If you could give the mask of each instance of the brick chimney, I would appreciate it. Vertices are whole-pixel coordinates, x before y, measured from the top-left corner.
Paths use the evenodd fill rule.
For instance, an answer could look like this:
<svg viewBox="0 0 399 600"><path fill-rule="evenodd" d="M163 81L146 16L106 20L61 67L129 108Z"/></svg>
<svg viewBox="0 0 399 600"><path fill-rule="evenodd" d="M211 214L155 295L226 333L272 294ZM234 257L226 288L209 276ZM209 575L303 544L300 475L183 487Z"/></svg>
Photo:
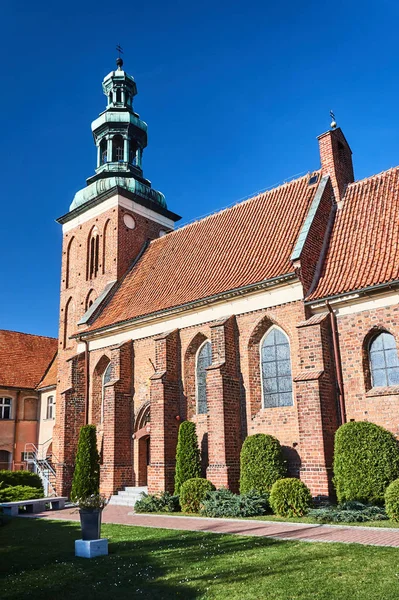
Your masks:
<svg viewBox="0 0 399 600"><path fill-rule="evenodd" d="M336 128L318 136L320 155L322 175L330 175L335 197L337 203L343 198L347 185L354 181L354 176L352 158L352 152L340 128Z"/></svg>

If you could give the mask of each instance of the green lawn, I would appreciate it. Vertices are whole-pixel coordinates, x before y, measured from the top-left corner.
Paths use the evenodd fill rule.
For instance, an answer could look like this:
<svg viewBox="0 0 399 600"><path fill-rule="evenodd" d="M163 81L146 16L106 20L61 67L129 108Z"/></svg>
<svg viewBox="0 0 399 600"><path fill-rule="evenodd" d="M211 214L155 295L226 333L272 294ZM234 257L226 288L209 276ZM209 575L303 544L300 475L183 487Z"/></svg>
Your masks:
<svg viewBox="0 0 399 600"><path fill-rule="evenodd" d="M354 545L276 541L258 538L195 532L186 532L116 525L103 525L102 534L109 538L110 556L90 560L74 558L74 540L80 537L79 524L67 522L19 518L0 528L0 596L2 600L21 599L54 600L129 599L133 598L160 599L183 598L187 600L196 598L254 600L263 599L394 600L399 596L399 549Z"/></svg>

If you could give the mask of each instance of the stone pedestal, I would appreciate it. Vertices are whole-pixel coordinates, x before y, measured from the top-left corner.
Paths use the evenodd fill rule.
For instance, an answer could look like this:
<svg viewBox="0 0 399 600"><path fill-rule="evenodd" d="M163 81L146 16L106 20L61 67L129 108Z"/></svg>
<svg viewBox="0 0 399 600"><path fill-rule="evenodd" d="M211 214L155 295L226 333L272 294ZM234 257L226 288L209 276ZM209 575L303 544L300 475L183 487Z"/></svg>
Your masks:
<svg viewBox="0 0 399 600"><path fill-rule="evenodd" d="M79 557L90 558L94 558L99 556L108 555L108 539L102 538L104 539L90 540L75 540L75 556Z"/></svg>

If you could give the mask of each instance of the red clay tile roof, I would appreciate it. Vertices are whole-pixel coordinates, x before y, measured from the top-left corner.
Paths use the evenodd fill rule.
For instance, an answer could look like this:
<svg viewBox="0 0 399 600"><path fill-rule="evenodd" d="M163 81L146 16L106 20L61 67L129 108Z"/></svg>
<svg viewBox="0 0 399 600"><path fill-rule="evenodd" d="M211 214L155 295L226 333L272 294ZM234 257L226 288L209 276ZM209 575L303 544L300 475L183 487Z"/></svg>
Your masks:
<svg viewBox="0 0 399 600"><path fill-rule="evenodd" d="M37 387L39 389L51 386L55 386L57 383L57 368L58 366L57 355L55 355L47 371Z"/></svg>
<svg viewBox="0 0 399 600"><path fill-rule="evenodd" d="M344 198L342 207L337 213L327 254L321 276L315 290L309 295L309 299L318 299L353 291L399 279L399 166L387 171L349 185Z"/></svg>
<svg viewBox="0 0 399 600"><path fill-rule="evenodd" d="M309 175L302 177L177 230L151 242L139 261L127 275L112 299L89 329L95 329L180 305L293 272L290 256L318 185L308 186Z"/></svg>
<svg viewBox="0 0 399 600"><path fill-rule="evenodd" d="M57 351L58 341L54 338L40 336L5 330L0 330L0 387L17 387L34 389L40 381Z"/></svg>

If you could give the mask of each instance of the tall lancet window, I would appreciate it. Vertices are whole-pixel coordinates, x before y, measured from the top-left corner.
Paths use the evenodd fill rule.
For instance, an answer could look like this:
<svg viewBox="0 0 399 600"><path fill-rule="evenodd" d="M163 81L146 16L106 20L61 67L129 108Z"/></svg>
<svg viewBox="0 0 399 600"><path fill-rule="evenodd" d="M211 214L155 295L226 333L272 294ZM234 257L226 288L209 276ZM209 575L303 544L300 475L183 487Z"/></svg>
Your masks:
<svg viewBox="0 0 399 600"><path fill-rule="evenodd" d="M291 364L289 340L285 333L274 325L266 334L262 340L260 345L261 363L263 406L265 408L288 406L293 405Z"/></svg>
<svg viewBox="0 0 399 600"><path fill-rule="evenodd" d="M103 374L102 381L102 386L101 407L101 423L103 423L104 419L104 408L105 394L105 390L106 384L110 382L111 380L112 370L111 361L107 366Z"/></svg>
<svg viewBox="0 0 399 600"><path fill-rule="evenodd" d="M197 414L206 414L208 409L207 408L206 375L206 368L212 364L212 347L210 341L206 341L198 348L196 363L196 381L197 403Z"/></svg>
<svg viewBox="0 0 399 600"><path fill-rule="evenodd" d="M107 141L104 137L101 141L100 146L100 164L102 165L106 163L107 163Z"/></svg>
<svg viewBox="0 0 399 600"><path fill-rule="evenodd" d="M387 332L383 332L372 339L369 348L369 354L371 375L373 387L378 387L395 386L399 385L399 362L397 348L395 339L393 335Z"/></svg>
<svg viewBox="0 0 399 600"><path fill-rule="evenodd" d="M88 271L88 278L94 278L97 276L99 268L99 234L96 226L93 230L89 239L89 246L88 251L89 255L88 266L89 264Z"/></svg>

